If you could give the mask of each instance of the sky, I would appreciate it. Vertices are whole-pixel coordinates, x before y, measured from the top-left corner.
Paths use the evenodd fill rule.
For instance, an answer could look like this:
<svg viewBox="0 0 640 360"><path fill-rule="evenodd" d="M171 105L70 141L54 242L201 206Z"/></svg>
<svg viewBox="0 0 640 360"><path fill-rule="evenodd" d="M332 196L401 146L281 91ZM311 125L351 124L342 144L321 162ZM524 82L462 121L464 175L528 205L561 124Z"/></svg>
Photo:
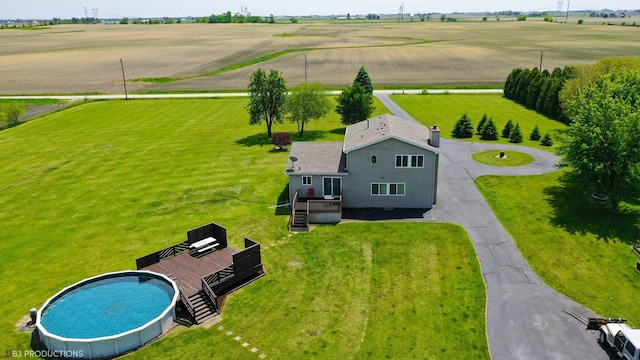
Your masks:
<svg viewBox="0 0 640 360"><path fill-rule="evenodd" d="M245 8L253 15L263 16L274 15L293 15L298 16L313 15L366 14L372 13L383 14L399 13L400 6L404 4L404 14L417 13L490 12L508 10L525 12L536 11L558 11L559 0L513 0L509 1L499 0L450 0L446 1L418 0L377 1L373 0L324 0L320 1L300 0L225 0L73 0L0 0L0 19L50 19L54 17L66 19L85 17L85 12L91 18L96 11L99 18L177 17L194 16L200 17L227 12L240 13ZM632 9L640 9L639 0L563 0L562 9L566 11L568 1L571 10Z"/></svg>

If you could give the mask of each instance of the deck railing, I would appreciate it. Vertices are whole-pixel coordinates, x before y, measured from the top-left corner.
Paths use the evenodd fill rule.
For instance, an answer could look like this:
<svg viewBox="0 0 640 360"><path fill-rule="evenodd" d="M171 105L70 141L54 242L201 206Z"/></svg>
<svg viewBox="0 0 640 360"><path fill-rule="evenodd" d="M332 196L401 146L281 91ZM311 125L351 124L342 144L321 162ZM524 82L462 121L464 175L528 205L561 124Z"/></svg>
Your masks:
<svg viewBox="0 0 640 360"><path fill-rule="evenodd" d="M314 213L334 213L342 211L342 195L337 199L311 199L307 201L307 214Z"/></svg>
<svg viewBox="0 0 640 360"><path fill-rule="evenodd" d="M183 304L188 311L194 320L195 318L196 320L196 315L194 310L191 306L189 302L184 296L181 291L180 293L180 298Z"/></svg>
<svg viewBox="0 0 640 360"><path fill-rule="evenodd" d="M205 280L204 276L201 280L202 282L202 287L203 291L207 294L215 308L215 311L219 313L219 310L217 300L217 296L210 287Z"/></svg>
<svg viewBox="0 0 640 360"><path fill-rule="evenodd" d="M159 262L168 258L170 258L182 253L188 251L190 245L186 242L182 242L177 244L161 250L155 252L140 258L136 259L137 270Z"/></svg>

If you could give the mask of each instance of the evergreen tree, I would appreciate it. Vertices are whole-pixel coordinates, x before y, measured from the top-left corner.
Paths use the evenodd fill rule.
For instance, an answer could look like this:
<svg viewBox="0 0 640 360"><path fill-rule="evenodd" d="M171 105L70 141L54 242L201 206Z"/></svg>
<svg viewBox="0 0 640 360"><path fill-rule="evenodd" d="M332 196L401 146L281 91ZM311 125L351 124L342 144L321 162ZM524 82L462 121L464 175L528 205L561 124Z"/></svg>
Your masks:
<svg viewBox="0 0 640 360"><path fill-rule="evenodd" d="M473 133L474 129L471 120L467 114L468 113L464 113L464 115L456 122L452 131L451 136L455 138L469 138L473 137Z"/></svg>
<svg viewBox="0 0 640 360"><path fill-rule="evenodd" d="M546 133L542 138L540 143L544 146L552 146L553 144L552 138L550 137L549 133Z"/></svg>
<svg viewBox="0 0 640 360"><path fill-rule="evenodd" d="M366 69L365 69L363 65L359 70L357 75L355 79L354 80L353 85L358 84L363 87L368 95L372 95L373 93L373 85L368 73Z"/></svg>
<svg viewBox="0 0 640 360"><path fill-rule="evenodd" d="M530 135L529 139L532 140L536 141L540 140L541 136L539 129L537 125L536 124L531 134Z"/></svg>
<svg viewBox="0 0 640 360"><path fill-rule="evenodd" d="M486 113L482 116L482 117L476 129L476 133L480 135L482 131L482 129L488 119L488 117Z"/></svg>
<svg viewBox="0 0 640 360"><path fill-rule="evenodd" d="M495 124L492 118L489 118L484 124L482 128L480 133L482 141L483 140L497 140L498 138L498 132Z"/></svg>
<svg viewBox="0 0 640 360"><path fill-rule="evenodd" d="M353 86L349 86L338 96L337 101L336 112L341 115L341 120L342 124L347 125L353 124L367 119L373 112L375 108L372 95L367 94L362 86L358 84Z"/></svg>
<svg viewBox="0 0 640 360"><path fill-rule="evenodd" d="M502 131L502 137L505 138L509 138L514 126L512 121L513 120L509 119Z"/></svg>
<svg viewBox="0 0 640 360"><path fill-rule="evenodd" d="M522 143L523 139L523 136L520 128L519 123L517 123L510 134L509 141L513 143Z"/></svg>

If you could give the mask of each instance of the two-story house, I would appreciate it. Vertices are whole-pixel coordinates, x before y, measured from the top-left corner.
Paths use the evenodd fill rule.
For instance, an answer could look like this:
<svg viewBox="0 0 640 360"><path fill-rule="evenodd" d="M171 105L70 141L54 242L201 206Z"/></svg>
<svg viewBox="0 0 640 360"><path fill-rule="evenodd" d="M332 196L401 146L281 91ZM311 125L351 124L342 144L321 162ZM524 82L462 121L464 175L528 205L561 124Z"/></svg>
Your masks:
<svg viewBox="0 0 640 360"><path fill-rule="evenodd" d="M340 222L342 208L430 208L436 203L439 149L439 130L436 125L430 129L416 122L386 114L351 125L346 128L344 142L294 142L291 148L289 162L286 173L289 177L289 197L292 208L292 229L304 230L308 223L323 223Z"/></svg>

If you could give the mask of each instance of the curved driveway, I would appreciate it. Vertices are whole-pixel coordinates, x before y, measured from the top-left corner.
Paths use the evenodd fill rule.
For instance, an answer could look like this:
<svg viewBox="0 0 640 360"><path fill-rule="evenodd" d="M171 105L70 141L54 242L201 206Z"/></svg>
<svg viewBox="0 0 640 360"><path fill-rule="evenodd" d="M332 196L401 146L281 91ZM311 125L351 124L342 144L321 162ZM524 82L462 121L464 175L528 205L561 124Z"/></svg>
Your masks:
<svg viewBox="0 0 640 360"><path fill-rule="evenodd" d="M438 187L438 203L424 215L425 220L458 223L466 229L476 250L487 288L487 335L491 355L493 360L512 359L607 359L608 355L597 343L597 331L587 330L584 324L566 313L565 309L583 319L597 315L546 285L530 268L474 183L474 178L483 175L532 175L555 171L558 157L546 151L521 146L479 143L441 139ZM498 167L481 164L472 160L469 154L488 149L503 149L507 152L514 149L534 156L535 162L527 165L515 167ZM390 111L400 117L414 120L386 95L377 93L376 95Z"/></svg>

